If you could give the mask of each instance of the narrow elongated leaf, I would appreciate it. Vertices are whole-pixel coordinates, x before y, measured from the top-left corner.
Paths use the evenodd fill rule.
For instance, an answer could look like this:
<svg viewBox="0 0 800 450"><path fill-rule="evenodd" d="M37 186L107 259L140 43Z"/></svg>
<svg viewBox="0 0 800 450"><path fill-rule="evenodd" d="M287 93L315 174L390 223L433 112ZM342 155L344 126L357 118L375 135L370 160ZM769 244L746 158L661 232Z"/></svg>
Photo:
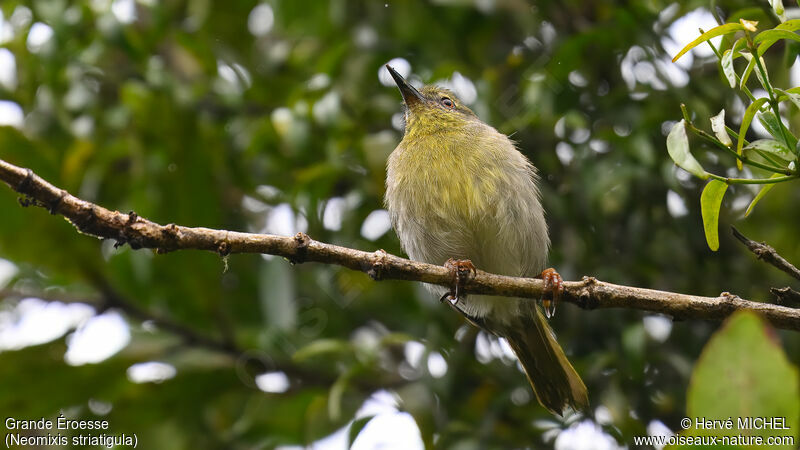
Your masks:
<svg viewBox="0 0 800 450"><path fill-rule="evenodd" d="M761 44L767 42L776 42L776 41L784 38L797 40L800 36L796 35L789 37L786 33L793 34L793 30L778 27L768 30L763 31L753 38L753 42L756 44Z"/></svg>
<svg viewBox="0 0 800 450"><path fill-rule="evenodd" d="M800 42L800 35L797 34L791 31L778 29L773 29L762 32L754 39L754 43L759 44L757 53L760 56L770 47L780 39L794 40L795 41Z"/></svg>
<svg viewBox="0 0 800 450"><path fill-rule="evenodd" d="M739 52L747 47L747 38L743 37L737 40L732 47L732 51L734 52L734 59L742 55Z"/></svg>
<svg viewBox="0 0 800 450"><path fill-rule="evenodd" d="M782 139L782 133L779 125L774 115L770 110L765 112L759 112L755 115L759 120L761 124L773 138L778 139Z"/></svg>
<svg viewBox="0 0 800 450"><path fill-rule="evenodd" d="M721 202L728 187L727 183L714 179L707 183L701 195L701 211L707 243L709 247L712 251L717 251L719 247L718 224Z"/></svg>
<svg viewBox="0 0 800 450"><path fill-rule="evenodd" d="M740 89L746 86L747 82L755 67L755 58L753 58L751 54L747 53L741 54L748 60L748 64L745 69L740 80Z"/></svg>
<svg viewBox="0 0 800 450"><path fill-rule="evenodd" d="M698 45L706 41L715 37L724 35L739 31L745 30L744 24L736 23L730 23L728 24L721 25L705 32L699 37L687 45L673 58L672 62L676 61L687 52Z"/></svg>
<svg viewBox="0 0 800 450"><path fill-rule="evenodd" d="M728 81L731 88L734 88L736 85L736 75L733 66L733 59L734 51L729 49L730 50L725 50L721 59L721 65L723 73Z"/></svg>
<svg viewBox="0 0 800 450"><path fill-rule="evenodd" d="M800 19L793 19L784 22L776 26L775 29L778 29L792 31L800 30Z"/></svg>
<svg viewBox="0 0 800 450"><path fill-rule="evenodd" d="M745 38L739 38L731 49L725 51L721 60L721 66L724 74L728 80L731 88L736 87L736 74L733 65L733 61L742 55L739 51L746 46L747 42Z"/></svg>
<svg viewBox="0 0 800 450"><path fill-rule="evenodd" d="M795 148L798 139L792 135L790 131L786 130L785 136L778 118L775 115L772 111L758 112L757 116L760 122L775 139L782 141L790 148Z"/></svg>
<svg viewBox="0 0 800 450"><path fill-rule="evenodd" d="M719 141L728 147L732 146L732 142L727 132L725 124L725 110L723 109L715 116L711 117L710 121L712 129L716 136Z"/></svg>
<svg viewBox="0 0 800 450"><path fill-rule="evenodd" d="M754 208L757 203L778 183L769 183L763 185L757 194L749 204L745 213L745 217L748 217ZM774 174L769 178L774 178L784 176L781 174Z"/></svg>
<svg viewBox="0 0 800 450"><path fill-rule="evenodd" d="M737 153L741 156L746 133L756 113L762 105L769 100L766 98L759 98L749 105L745 112L739 131L739 138L737 144ZM741 171L741 161L737 165Z"/></svg>
<svg viewBox="0 0 800 450"><path fill-rule="evenodd" d="M771 85L769 81L769 75L763 57L759 56L757 60L753 59L757 62L754 70L757 77L761 85L765 90L769 90ZM760 69L758 63L760 60ZM763 71L761 70L763 67Z"/></svg>
<svg viewBox="0 0 800 450"><path fill-rule="evenodd" d="M796 92L784 91L779 89L775 89L775 92L779 94L778 99L780 101L790 100L796 107L800 108L800 95ZM796 89L798 88L793 88Z"/></svg>
<svg viewBox="0 0 800 450"><path fill-rule="evenodd" d="M778 25L772 30L767 30L765 31L781 30L791 32L795 31L800 30L800 19L793 19L784 22ZM768 42L771 38L771 36L758 37L764 33L760 33L759 35L754 38L754 43L758 44L762 44ZM760 54L764 53L759 51L759 55Z"/></svg>
<svg viewBox="0 0 800 450"><path fill-rule="evenodd" d="M743 151L752 150L760 150L766 152L775 154L784 159L789 160L793 157L791 150L783 143L777 140L769 139L761 139L752 142L743 149Z"/></svg>
<svg viewBox="0 0 800 450"><path fill-rule="evenodd" d="M748 60L748 67L745 71L753 72L754 70L760 83L765 90L768 90L768 75L766 72L766 66L763 57L759 57L757 61L752 54L748 53L741 54ZM760 60L762 69L764 67L766 78L762 75L762 71L757 68L758 64L756 62ZM751 73L747 73L748 79Z"/></svg>
<svg viewBox="0 0 800 450"><path fill-rule="evenodd" d="M667 146L668 152L675 164L698 177L704 179L708 179L708 174L690 152L687 133L686 132L685 121L682 120L673 126L667 138Z"/></svg>
<svg viewBox="0 0 800 450"><path fill-rule="evenodd" d="M793 103L796 107L800 108L800 93L792 92L792 90L784 91L779 89L775 89L776 92L779 93L779 100L783 101L783 100L787 99ZM800 89L800 88L792 88L795 89ZM784 98L781 97L786 97Z"/></svg>

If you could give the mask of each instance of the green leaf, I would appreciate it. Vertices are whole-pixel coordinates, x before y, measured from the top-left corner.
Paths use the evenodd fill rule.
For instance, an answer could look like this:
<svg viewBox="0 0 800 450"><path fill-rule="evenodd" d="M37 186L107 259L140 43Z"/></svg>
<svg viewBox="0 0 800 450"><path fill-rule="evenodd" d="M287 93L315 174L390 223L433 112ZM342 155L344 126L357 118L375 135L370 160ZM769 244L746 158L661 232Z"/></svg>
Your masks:
<svg viewBox="0 0 800 450"><path fill-rule="evenodd" d="M782 125L780 124L779 120L772 111L767 111L765 112L759 112L757 116L760 122L768 131L771 135L777 139L782 140L784 139L784 133L782 129ZM789 141L785 144L790 148L794 148L797 143L797 139L787 129L785 138Z"/></svg>
<svg viewBox="0 0 800 450"><path fill-rule="evenodd" d="M782 158L788 160L792 159L792 152L785 144L779 141L771 139L760 139L752 142L743 149L743 151L752 150L759 150L770 153L776 154Z"/></svg>
<svg viewBox="0 0 800 450"><path fill-rule="evenodd" d="M753 39L754 43L759 44L758 54L763 55L762 47L767 46L764 50L776 42L783 37L780 33L771 33L775 31L792 32L800 29L800 19L794 19L781 23L771 30L767 30L759 34ZM786 37L789 39L795 40L795 37Z"/></svg>
<svg viewBox="0 0 800 450"><path fill-rule="evenodd" d="M732 142L728 133L726 129L725 122L725 111L723 108L718 114L710 119L712 130L715 134L718 140L723 144L728 147L732 146Z"/></svg>
<svg viewBox="0 0 800 450"><path fill-rule="evenodd" d="M721 25L705 32L699 37L687 45L673 58L672 62L676 61L687 52L698 45L715 37L724 35L739 31L745 30L745 27L739 23L731 23L727 24Z"/></svg>
<svg viewBox="0 0 800 450"><path fill-rule="evenodd" d="M687 134L686 133L685 121L682 120L673 126L667 138L667 146L668 152L675 164L687 171L702 179L708 179L708 174L690 152Z"/></svg>
<svg viewBox="0 0 800 450"><path fill-rule="evenodd" d="M759 44L757 52L760 57L768 48L781 39L793 40L800 43L800 35L797 34L791 31L779 29L774 29L765 31L757 35L754 39L754 43Z"/></svg>
<svg viewBox="0 0 800 450"><path fill-rule="evenodd" d="M794 88L786 91L778 89L775 89L775 92L779 94L778 100L783 101L787 99L793 103L796 107L800 108L800 93L792 92L792 91L800 88Z"/></svg>
<svg viewBox="0 0 800 450"><path fill-rule="evenodd" d="M797 425L800 421L800 379L797 368L792 365L781 347L776 333L755 312L741 311L732 315L712 337L703 350L692 373L687 394L687 417L711 420L726 420L730 417L733 422L731 430L720 427L702 428L691 428L683 434L697 436L703 435L726 436L762 436L763 440L783 436L792 436L796 445L798 437ZM739 419L751 419L757 417L781 417L785 422L784 427L740 427ZM771 445L769 449L792 449L793 445Z"/></svg>
<svg viewBox="0 0 800 450"><path fill-rule="evenodd" d="M748 61L748 67L745 72L749 69L750 72L756 71L755 72L760 83L765 90L769 90L768 74L766 74L766 67L765 63L764 58L759 56L758 60L750 53L744 53L742 54ZM761 70L756 69L758 66L757 61L760 59L762 69L763 67L765 72L763 76ZM748 79L751 73L746 73ZM768 75L765 79L764 75Z"/></svg>
<svg viewBox="0 0 800 450"><path fill-rule="evenodd" d="M721 59L721 66L724 74L728 81L731 88L734 88L736 85L736 74L733 67L733 58L734 52L730 49L725 50Z"/></svg>
<svg viewBox="0 0 800 450"><path fill-rule="evenodd" d="M800 30L800 19L793 19L782 23L776 26L774 29L793 31Z"/></svg>
<svg viewBox="0 0 800 450"><path fill-rule="evenodd" d="M742 120L739 131L739 138L737 144L737 153L741 156L746 133L755 115L763 104L767 102L768 98L759 98L749 105ZM741 162L737 162L737 166L741 171Z"/></svg>
<svg viewBox="0 0 800 450"><path fill-rule="evenodd" d="M736 79L736 74L733 66L733 62L736 58L742 56L739 52L740 49L745 47L747 42L745 38L739 38L731 49L725 51L721 60L721 66L724 74L728 80L731 88L736 87L737 80Z"/></svg>
<svg viewBox="0 0 800 450"><path fill-rule="evenodd" d="M709 247L712 251L717 251L719 247L718 225L719 213L723 197L728 187L727 183L714 179L707 183L701 195L701 211L707 243Z"/></svg>
<svg viewBox="0 0 800 450"><path fill-rule="evenodd" d="M744 87L749 79L755 67L756 63L755 57L754 59L750 53L744 53L743 56L748 60L748 64L745 69L740 80L740 89Z"/></svg>
<svg viewBox="0 0 800 450"><path fill-rule="evenodd" d="M376 416L374 415L370 415L368 416L362 417L353 421L350 427L348 434L348 448L352 448L352 446L360 433L369 422L371 420Z"/></svg>
<svg viewBox="0 0 800 450"><path fill-rule="evenodd" d="M746 49L748 43L746 38L742 37L737 40L732 47L732 50L734 54L733 59L737 58L737 57L741 56L741 50Z"/></svg>
<svg viewBox="0 0 800 450"><path fill-rule="evenodd" d="M745 217L748 217L758 202L777 184L775 183L770 183L768 184L764 184L761 188L757 194L750 203L745 213ZM781 174L774 174L769 178L774 178L784 176Z"/></svg>

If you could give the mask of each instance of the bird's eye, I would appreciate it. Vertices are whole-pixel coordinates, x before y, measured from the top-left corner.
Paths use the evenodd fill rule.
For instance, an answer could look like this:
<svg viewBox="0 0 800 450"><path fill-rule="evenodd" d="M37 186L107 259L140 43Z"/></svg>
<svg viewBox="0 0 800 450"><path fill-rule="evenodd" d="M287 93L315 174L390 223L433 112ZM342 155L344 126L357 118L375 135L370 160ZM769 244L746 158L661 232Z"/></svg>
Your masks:
<svg viewBox="0 0 800 450"><path fill-rule="evenodd" d="M454 103L450 98L446 97L442 97L440 100L440 103L447 108L453 109L452 108L454 107Z"/></svg>

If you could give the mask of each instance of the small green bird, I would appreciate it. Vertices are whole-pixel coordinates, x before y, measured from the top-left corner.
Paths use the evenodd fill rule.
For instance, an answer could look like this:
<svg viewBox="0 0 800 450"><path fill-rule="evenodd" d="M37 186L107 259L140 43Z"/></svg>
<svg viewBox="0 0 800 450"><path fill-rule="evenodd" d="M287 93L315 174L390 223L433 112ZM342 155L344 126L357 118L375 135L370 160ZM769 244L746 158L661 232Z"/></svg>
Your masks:
<svg viewBox="0 0 800 450"><path fill-rule="evenodd" d="M550 288L561 289L561 277L552 269L544 270L550 242L539 192L535 167L516 148L509 138L483 122L449 90L428 85L417 90L392 68L386 65L399 88L405 104L405 129L403 139L388 158L385 203L402 246L411 259L439 265L446 263L457 273L475 269L471 262L489 272L512 276L532 276L540 273ZM508 341L521 363L540 403L555 414L564 414L565 408L584 409L589 405L586 387L568 360L540 310L533 301L478 295L460 298L456 295L451 304L475 324ZM447 296L446 289L440 286L430 286L437 293Z"/></svg>

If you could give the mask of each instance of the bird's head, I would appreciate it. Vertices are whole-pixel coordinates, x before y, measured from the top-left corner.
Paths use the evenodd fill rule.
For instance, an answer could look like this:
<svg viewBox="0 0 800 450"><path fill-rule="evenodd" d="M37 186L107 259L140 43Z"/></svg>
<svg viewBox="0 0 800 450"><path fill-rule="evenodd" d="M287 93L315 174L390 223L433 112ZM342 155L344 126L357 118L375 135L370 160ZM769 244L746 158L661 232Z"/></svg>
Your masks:
<svg viewBox="0 0 800 450"><path fill-rule="evenodd" d="M457 128L479 120L475 114L465 105L460 101L452 91L438 86L425 86L418 90L404 79L398 72L388 65L385 65L397 85L402 95L405 106L405 135L411 135L421 133L431 133L450 128Z"/></svg>

